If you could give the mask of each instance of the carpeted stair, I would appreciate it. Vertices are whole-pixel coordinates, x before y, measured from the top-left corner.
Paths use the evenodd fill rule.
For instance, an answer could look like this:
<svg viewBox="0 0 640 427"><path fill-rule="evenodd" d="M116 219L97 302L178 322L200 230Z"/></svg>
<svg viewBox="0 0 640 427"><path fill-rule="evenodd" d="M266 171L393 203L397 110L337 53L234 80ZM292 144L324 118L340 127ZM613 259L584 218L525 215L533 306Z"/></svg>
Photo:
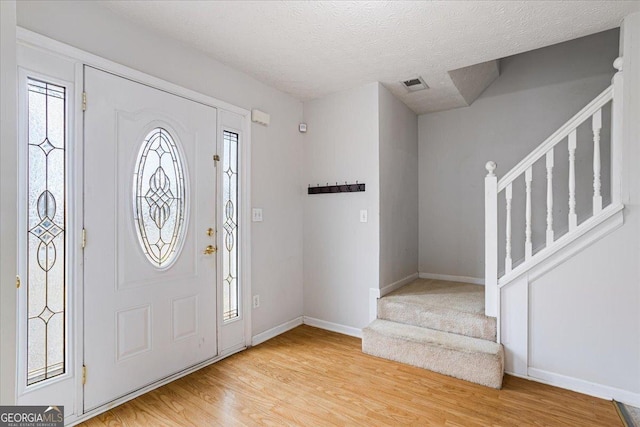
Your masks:
<svg viewBox="0 0 640 427"><path fill-rule="evenodd" d="M364 353L416 366L454 377L494 388L501 388L504 369L504 357L502 345L496 343L496 319L484 316L484 287L475 285L435 280L419 279L378 300L378 318L363 330L362 348Z"/></svg>

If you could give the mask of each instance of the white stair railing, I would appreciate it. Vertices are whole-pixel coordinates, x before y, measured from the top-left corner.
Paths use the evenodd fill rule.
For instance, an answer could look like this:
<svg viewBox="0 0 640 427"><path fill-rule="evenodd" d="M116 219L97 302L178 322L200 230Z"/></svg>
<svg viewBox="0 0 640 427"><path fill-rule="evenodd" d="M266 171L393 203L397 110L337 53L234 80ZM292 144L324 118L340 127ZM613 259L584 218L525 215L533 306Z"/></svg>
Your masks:
<svg viewBox="0 0 640 427"><path fill-rule="evenodd" d="M580 228L597 225L598 221L586 221L579 225L576 209L576 150L578 150L577 131L579 126L590 119L593 136L593 205L592 218L610 215L620 210L620 179L622 123L621 119L623 75L622 70L622 58L617 58L613 66L618 70L613 79L611 85L535 149L498 181L495 171L498 165L492 161L486 163L488 174L485 179L485 312L487 316L497 317L499 313L499 287L505 285L557 251L560 246L564 246L585 232ZM555 238L553 211L553 190L554 148L564 140L567 140L569 178L568 179L568 232L559 239ZM533 165L545 156L546 178L546 239L544 247L534 254L532 239L532 197ZM525 201L524 260L518 266L513 267L512 250L513 237L512 228L513 183L523 175L525 186ZM602 108L612 101L611 118L611 203L604 211L601 189L601 172L600 137L602 126ZM504 197L506 209L504 227L506 239L505 244L504 272L500 277L498 267L498 203L499 197Z"/></svg>

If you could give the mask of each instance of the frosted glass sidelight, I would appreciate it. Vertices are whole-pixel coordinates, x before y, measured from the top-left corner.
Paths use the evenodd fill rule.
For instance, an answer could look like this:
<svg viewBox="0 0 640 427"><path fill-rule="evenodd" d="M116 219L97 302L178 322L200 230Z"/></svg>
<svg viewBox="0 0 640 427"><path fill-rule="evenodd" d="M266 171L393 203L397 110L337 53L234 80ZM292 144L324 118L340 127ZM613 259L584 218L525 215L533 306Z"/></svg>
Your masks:
<svg viewBox="0 0 640 427"><path fill-rule="evenodd" d="M224 130L223 139L223 237L224 246L223 253L223 320L227 321L239 317L238 266L238 149L239 134Z"/></svg>
<svg viewBox="0 0 640 427"><path fill-rule="evenodd" d="M148 261L157 268L168 268L177 256L186 232L185 222L186 193L183 161L175 141L166 129L158 127L147 134L140 148L133 177L133 208L138 240Z"/></svg>
<svg viewBox="0 0 640 427"><path fill-rule="evenodd" d="M65 271L66 239L65 190L66 174L65 170L66 128L66 91L64 87L29 78L27 82L28 90L28 184L27 276L27 386L65 373L66 329L66 282Z"/></svg>

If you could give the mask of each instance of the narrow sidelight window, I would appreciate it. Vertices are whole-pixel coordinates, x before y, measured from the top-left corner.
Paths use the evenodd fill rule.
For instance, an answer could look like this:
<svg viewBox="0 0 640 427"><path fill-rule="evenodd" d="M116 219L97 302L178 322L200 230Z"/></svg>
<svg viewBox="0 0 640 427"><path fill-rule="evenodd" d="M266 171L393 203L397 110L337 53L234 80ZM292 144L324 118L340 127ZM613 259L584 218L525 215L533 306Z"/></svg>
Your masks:
<svg viewBox="0 0 640 427"><path fill-rule="evenodd" d="M237 318L239 314L238 251L238 148L239 134L224 130L223 137L223 239L224 244L223 253L223 320L227 321Z"/></svg>
<svg viewBox="0 0 640 427"><path fill-rule="evenodd" d="M28 90L28 176L27 279L27 324L27 386L65 373L66 329L66 271L65 267L66 245L66 196L65 192L66 176L66 91L64 87L31 78L27 79Z"/></svg>

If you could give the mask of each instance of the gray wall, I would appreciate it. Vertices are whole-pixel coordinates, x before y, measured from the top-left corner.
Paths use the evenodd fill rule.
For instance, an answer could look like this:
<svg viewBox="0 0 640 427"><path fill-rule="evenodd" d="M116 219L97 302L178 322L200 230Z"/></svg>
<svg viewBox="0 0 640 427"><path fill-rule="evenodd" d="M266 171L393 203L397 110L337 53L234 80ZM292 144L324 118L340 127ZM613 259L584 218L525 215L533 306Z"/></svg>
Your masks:
<svg viewBox="0 0 640 427"><path fill-rule="evenodd" d="M261 295L261 307L252 311L253 335L257 334L302 315L302 197L300 188L301 176L302 141L297 126L302 117L302 103L289 96L246 75L230 68L181 43L150 31L121 17L95 2L40 2L20 1L17 8L18 24L28 29L138 70L247 109L256 108L271 113L271 124L267 127L251 124L252 150L252 205L263 208L264 222L252 224L252 293Z"/></svg>
<svg viewBox="0 0 640 427"><path fill-rule="evenodd" d="M384 87L379 85L379 156L380 190L380 289L418 272L418 122L416 114Z"/></svg>
<svg viewBox="0 0 640 427"><path fill-rule="evenodd" d="M320 185L359 181L366 183L366 192L310 195L304 195L304 314L310 318L354 328L346 332L354 333L368 324L368 302L369 288L377 287L379 282L379 215L378 132L378 82L304 103L304 113L308 128L304 141L304 179L306 184ZM359 211L368 210L368 223L360 223Z"/></svg>
<svg viewBox="0 0 640 427"><path fill-rule="evenodd" d="M479 278L484 278L484 163L489 160L497 161L499 178L609 85L614 71L612 64L618 53L618 29L506 58L501 61L501 75L470 107L419 116L419 267L421 273L443 274ZM579 129L577 158L578 180L583 184L577 194L579 212L581 221L591 207L589 184L592 144L586 125ZM544 164L534 164L533 203L542 210L533 212L534 248L543 244L545 223L544 202ZM524 212L524 185L522 179L515 184L513 205L514 261L523 256ZM566 227L567 191L558 191L555 195L554 218L557 237ZM561 166L567 162L566 143L561 143L556 152L555 183L566 182L566 174ZM608 134L603 132L603 189L608 187ZM501 226L501 243L504 235Z"/></svg>

